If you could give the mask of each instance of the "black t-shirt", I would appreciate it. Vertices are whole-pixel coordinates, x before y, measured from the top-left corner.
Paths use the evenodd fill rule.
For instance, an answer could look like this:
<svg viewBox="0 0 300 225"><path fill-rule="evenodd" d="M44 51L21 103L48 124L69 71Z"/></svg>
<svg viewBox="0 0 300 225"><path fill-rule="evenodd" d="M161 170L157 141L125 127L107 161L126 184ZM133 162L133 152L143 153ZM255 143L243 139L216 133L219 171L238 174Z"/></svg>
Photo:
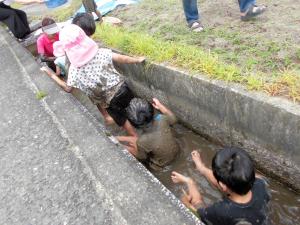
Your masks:
<svg viewBox="0 0 300 225"><path fill-rule="evenodd" d="M266 188L265 181L257 178L254 183L252 190L252 197L251 201L245 204L236 203L225 197L222 201L216 203L211 206L206 208L202 208L198 209L198 213L205 224L210 225L264 225L268 224L267 219L267 204L270 199L270 196Z"/></svg>

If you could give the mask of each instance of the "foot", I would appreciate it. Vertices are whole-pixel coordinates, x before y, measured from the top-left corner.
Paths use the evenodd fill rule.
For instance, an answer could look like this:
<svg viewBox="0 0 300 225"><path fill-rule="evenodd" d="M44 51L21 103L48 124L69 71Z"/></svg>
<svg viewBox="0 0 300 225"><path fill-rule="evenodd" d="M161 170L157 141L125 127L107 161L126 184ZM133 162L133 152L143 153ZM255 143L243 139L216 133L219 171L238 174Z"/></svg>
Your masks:
<svg viewBox="0 0 300 225"><path fill-rule="evenodd" d="M190 178L185 176L177 172L173 171L171 175L171 178L174 183L187 183L192 179Z"/></svg>
<svg viewBox="0 0 300 225"><path fill-rule="evenodd" d="M196 21L194 21L194 22L189 25L189 26L193 32L201 32L205 29L204 28L201 23L202 22Z"/></svg>
<svg viewBox="0 0 300 225"><path fill-rule="evenodd" d="M243 21L247 21L265 12L267 7L265 6L259 6L254 5L250 6L246 13L242 14L241 16L241 20Z"/></svg>

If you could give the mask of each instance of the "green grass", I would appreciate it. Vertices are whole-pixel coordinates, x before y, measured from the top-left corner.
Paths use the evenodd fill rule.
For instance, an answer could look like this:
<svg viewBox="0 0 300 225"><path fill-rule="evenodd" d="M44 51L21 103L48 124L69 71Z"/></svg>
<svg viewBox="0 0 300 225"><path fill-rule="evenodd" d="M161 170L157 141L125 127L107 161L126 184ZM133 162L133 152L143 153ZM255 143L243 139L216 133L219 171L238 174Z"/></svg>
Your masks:
<svg viewBox="0 0 300 225"><path fill-rule="evenodd" d="M294 101L300 101L300 76L297 71L289 70L285 70L278 73L273 73L272 77L265 73L261 72L253 73L249 71L246 71L233 64L227 64L220 59L216 53L206 51L200 48L182 43L180 44L173 41L166 41L146 34L131 32L123 28L106 25L97 26L96 32L93 37L94 39L102 41L107 45L133 55L141 55L146 56L148 60L160 63L167 62L178 67L186 69L192 73L201 73L206 75L212 79L218 79L230 82L234 82L243 84L250 90L257 90L264 91L271 95L281 95L289 97ZM248 68L259 63L254 59L249 59L248 64ZM278 51L277 46L270 44L271 51ZM271 56L265 52L266 58Z"/></svg>
<svg viewBox="0 0 300 225"><path fill-rule="evenodd" d="M40 100L47 96L47 95L48 94L43 91L39 91L36 93L36 97L39 101Z"/></svg>

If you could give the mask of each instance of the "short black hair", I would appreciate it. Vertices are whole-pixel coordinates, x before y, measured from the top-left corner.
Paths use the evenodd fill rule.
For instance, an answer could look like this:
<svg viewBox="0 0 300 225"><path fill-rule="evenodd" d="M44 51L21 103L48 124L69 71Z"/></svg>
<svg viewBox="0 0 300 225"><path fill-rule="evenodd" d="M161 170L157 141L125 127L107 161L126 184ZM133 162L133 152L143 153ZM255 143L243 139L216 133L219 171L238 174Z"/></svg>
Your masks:
<svg viewBox="0 0 300 225"><path fill-rule="evenodd" d="M139 98L133 98L126 109L127 117L130 122L133 126L137 128L142 127L147 124L153 120L154 113L154 109L151 103L150 103L146 100Z"/></svg>
<svg viewBox="0 0 300 225"><path fill-rule="evenodd" d="M224 148L217 152L212 161L212 167L213 173L218 182L222 182L232 191L240 195L244 195L248 193L251 189L255 180L255 176L254 165L252 160L248 153L243 150L239 148L228 147Z"/></svg>
<svg viewBox="0 0 300 225"><path fill-rule="evenodd" d="M87 36L90 36L94 34L96 29L96 25L92 14L86 13L77 13L73 19L72 22L72 24L76 24L77 25L85 32Z"/></svg>

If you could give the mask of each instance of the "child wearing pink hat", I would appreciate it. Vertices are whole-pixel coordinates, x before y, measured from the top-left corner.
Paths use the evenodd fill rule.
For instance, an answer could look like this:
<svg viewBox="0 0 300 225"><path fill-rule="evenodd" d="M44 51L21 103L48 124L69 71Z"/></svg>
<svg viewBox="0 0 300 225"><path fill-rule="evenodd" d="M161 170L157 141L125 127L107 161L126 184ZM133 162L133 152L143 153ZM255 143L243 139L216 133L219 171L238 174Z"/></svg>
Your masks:
<svg viewBox="0 0 300 225"><path fill-rule="evenodd" d="M54 75L49 76L54 80L67 92L71 92L73 88L77 88L87 94L92 101L100 110L105 108L109 114L119 126L121 126L132 136L137 136L135 130L130 123L127 118L125 109L133 97L133 94L125 82L125 78L116 71L113 65L113 61L120 63L127 63L131 64L144 62L145 58L143 57L135 58L114 53L109 49L102 48L98 48L98 46L92 39L88 37L80 27L73 24L71 24L64 27L60 32L59 41L54 43L54 55L58 57L61 56L66 55L70 61L71 64L69 70L67 82L60 79Z"/></svg>

